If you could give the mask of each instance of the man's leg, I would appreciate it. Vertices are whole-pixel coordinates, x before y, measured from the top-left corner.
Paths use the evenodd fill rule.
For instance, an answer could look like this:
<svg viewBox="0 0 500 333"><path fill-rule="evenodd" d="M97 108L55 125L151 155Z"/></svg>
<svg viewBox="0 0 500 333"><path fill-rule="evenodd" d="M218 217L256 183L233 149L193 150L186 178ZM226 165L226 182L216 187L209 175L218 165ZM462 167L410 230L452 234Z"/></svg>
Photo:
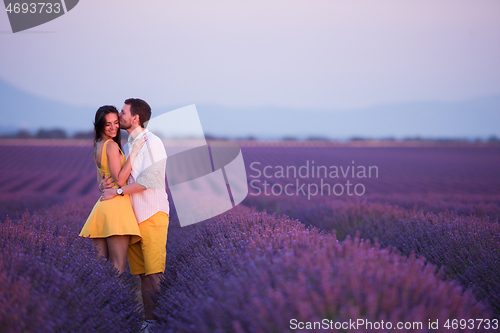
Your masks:
<svg viewBox="0 0 500 333"><path fill-rule="evenodd" d="M159 290L160 286L159 287L160 281L160 276L162 276L162 272L148 275L142 274L140 275L141 279L141 290L144 304L145 308L145 320L155 320L156 316L153 314L154 308L154 304L152 300L150 295L154 294L155 292Z"/></svg>
<svg viewBox="0 0 500 333"><path fill-rule="evenodd" d="M166 249L167 235L169 219L167 214L163 212L158 212L148 219L140 223L139 226L142 237L141 243L129 245L129 262L132 274L141 276L141 292L145 309L145 320L154 320L154 305L151 299L150 295L159 290L160 278L165 270L166 256Z"/></svg>

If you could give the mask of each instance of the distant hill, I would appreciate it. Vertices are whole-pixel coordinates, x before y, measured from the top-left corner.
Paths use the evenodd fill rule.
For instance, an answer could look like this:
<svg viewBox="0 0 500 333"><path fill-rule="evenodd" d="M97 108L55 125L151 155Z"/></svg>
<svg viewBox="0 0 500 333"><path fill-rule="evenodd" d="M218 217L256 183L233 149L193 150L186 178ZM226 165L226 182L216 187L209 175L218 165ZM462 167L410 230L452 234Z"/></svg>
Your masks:
<svg viewBox="0 0 500 333"><path fill-rule="evenodd" d="M491 96L458 102L421 102L381 105L355 110L341 110L293 109L281 107L260 107L256 108L242 107L221 107L213 105L196 105L205 134L217 137L275 139L284 137L303 139L313 137L317 138L346 139L354 137L369 138L393 138L400 139L408 137L437 138L487 138L493 135L500 136L500 96ZM33 95L13 87L0 79L0 134L13 133L22 128L35 132L41 128L49 129L58 128L64 129L71 135L80 131L88 131L92 129L93 116L98 106L92 107L72 106ZM156 108L152 105L154 116L177 108Z"/></svg>
<svg viewBox="0 0 500 333"><path fill-rule="evenodd" d="M213 106L197 107L206 133L220 133L232 137L243 137L251 135L261 138L279 138L284 137L304 139L311 137L342 139L357 137L366 138L392 138L401 139L409 137L434 138L487 138L493 135L500 137L500 96L492 96L454 103L436 102L419 102L377 106L356 110L337 111L317 110L306 110L282 108L241 108L237 109L219 108Z"/></svg>
<svg viewBox="0 0 500 333"><path fill-rule="evenodd" d="M70 132L92 128L93 116L96 111L85 107L72 106L33 95L13 87L0 79L0 108L1 112L0 123L0 131L2 134L15 132L20 128L26 129L35 132L41 128L49 129L60 128Z"/></svg>

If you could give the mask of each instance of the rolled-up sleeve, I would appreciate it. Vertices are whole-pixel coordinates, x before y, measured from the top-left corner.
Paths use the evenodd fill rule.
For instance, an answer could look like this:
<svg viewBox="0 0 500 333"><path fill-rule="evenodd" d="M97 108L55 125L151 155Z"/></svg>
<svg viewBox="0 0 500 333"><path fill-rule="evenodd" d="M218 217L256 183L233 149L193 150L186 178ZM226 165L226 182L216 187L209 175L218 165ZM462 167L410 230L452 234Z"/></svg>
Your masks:
<svg viewBox="0 0 500 333"><path fill-rule="evenodd" d="M166 155L165 149L161 140L150 140L148 137L148 141L142 152L142 161L141 169L136 178L136 182L147 189L165 189L166 187L165 181Z"/></svg>
<svg viewBox="0 0 500 333"><path fill-rule="evenodd" d="M165 189L165 179L164 174L165 176L166 159L163 159L162 161L154 163L141 172L137 178L136 182L147 189Z"/></svg>

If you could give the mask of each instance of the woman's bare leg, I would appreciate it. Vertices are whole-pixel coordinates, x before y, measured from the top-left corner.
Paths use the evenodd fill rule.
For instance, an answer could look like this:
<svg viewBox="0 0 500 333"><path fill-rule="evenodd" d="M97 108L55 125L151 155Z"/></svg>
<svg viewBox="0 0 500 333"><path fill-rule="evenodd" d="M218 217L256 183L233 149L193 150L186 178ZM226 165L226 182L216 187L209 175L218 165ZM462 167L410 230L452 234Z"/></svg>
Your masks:
<svg viewBox="0 0 500 333"><path fill-rule="evenodd" d="M116 235L118 236L113 236L106 238L107 242L107 246L109 253L109 261L118 269L119 273L123 273L126 269L127 259L127 253L129 242L130 236L126 235Z"/></svg>
<svg viewBox="0 0 500 333"><path fill-rule="evenodd" d="M95 238L93 239L92 239L94 247L96 247L97 248L99 252L98 253L97 258L99 258L102 256L104 256L107 260L109 255L108 248L106 238Z"/></svg>

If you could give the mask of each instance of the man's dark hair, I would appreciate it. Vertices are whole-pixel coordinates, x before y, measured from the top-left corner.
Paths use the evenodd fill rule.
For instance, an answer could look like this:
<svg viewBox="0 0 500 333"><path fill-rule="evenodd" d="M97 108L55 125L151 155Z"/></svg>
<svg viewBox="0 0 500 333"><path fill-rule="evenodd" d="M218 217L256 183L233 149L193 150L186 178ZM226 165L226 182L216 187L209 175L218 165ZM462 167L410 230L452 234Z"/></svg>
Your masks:
<svg viewBox="0 0 500 333"><path fill-rule="evenodd" d="M124 104L129 105L130 105L131 116L132 115L139 115L140 125L141 127L146 128L145 123L149 121L151 117L151 109L150 107L144 100L135 98L130 98L126 100L125 100Z"/></svg>

